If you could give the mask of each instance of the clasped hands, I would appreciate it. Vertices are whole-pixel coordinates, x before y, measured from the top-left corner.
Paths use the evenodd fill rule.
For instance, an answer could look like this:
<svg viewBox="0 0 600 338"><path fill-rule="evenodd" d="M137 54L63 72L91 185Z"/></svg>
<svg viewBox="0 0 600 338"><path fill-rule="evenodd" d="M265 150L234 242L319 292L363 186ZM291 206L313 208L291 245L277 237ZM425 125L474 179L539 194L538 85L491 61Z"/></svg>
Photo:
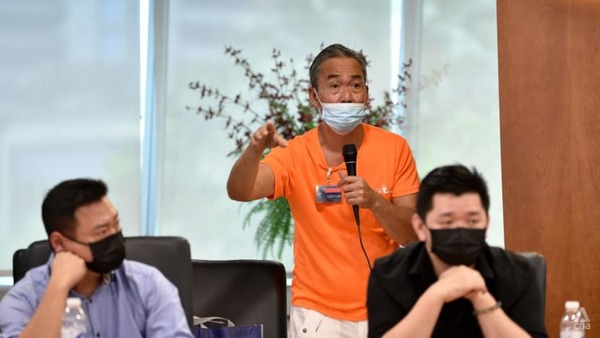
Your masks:
<svg viewBox="0 0 600 338"><path fill-rule="evenodd" d="M478 298L491 295L486 295L488 292L484 279L479 272L473 268L463 265L449 267L439 276L438 281L431 286L432 290L445 303L450 302L462 297L470 301L474 306L476 305Z"/></svg>

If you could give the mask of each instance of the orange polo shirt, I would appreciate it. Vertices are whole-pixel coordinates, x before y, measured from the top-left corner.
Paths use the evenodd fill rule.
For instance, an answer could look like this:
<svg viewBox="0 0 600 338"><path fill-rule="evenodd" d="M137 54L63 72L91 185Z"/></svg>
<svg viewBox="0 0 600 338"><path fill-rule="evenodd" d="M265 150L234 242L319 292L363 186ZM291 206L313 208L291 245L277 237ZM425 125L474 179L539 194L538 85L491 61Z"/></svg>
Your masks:
<svg viewBox="0 0 600 338"><path fill-rule="evenodd" d="M316 203L316 185L336 185L340 179L338 171L346 172L345 163L329 169L318 140L318 127L308 132L289 141L287 148L275 148L262 161L274 171L275 185L273 199L283 196L288 200L295 222L294 237L294 254L295 262L292 286L292 305L313 309L332 318L355 321L367 320L366 297L369 268L361 248L352 209L342 196L341 203ZM399 135L363 123L364 139L357 156L357 175L363 177L373 189L390 201L394 197L417 193L419 186L419 179L413 157L407 142ZM379 224L370 210L360 208L362 241L371 262L380 257L389 254L398 247ZM330 181L327 180L327 170L331 170Z"/></svg>

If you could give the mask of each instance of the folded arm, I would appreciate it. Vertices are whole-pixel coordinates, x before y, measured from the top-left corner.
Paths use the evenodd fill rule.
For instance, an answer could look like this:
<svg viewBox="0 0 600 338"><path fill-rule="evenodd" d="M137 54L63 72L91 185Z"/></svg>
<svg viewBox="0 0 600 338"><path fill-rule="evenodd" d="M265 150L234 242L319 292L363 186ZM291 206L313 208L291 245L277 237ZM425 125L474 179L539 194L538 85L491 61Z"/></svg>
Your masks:
<svg viewBox="0 0 600 338"><path fill-rule="evenodd" d="M387 338L396 337L429 337L433 331L443 305L459 298L464 298L472 302L474 310L483 310L477 315L477 319L484 336L489 338L500 337L531 337L528 333L508 317L500 307L496 306L497 302L487 290L484 279L478 271L466 266L453 266L441 274L437 282L430 286L404 318L382 336Z"/></svg>

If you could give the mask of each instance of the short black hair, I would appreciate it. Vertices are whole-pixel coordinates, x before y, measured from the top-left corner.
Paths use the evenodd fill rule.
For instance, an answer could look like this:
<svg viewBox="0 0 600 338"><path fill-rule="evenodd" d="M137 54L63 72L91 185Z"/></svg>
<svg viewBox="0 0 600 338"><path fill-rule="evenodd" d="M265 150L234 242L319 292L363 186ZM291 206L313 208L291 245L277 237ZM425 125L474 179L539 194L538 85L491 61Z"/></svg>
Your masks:
<svg viewBox="0 0 600 338"><path fill-rule="evenodd" d="M439 167L433 170L425 176L421 183L417 198L416 212L424 221L427 213L432 209L433 198L436 193L450 193L459 196L465 193L477 193L480 197L484 209L488 214L490 201L487 185L484 179L474 168L471 170L464 166L458 164Z"/></svg>
<svg viewBox="0 0 600 338"><path fill-rule="evenodd" d="M311 87L317 89L317 78L322 64L328 59L336 57L349 57L355 59L359 64L364 77L365 85L367 82L367 62L366 58L362 52L358 52L348 48L340 44L332 44L322 50L314 59L309 70L309 78Z"/></svg>
<svg viewBox="0 0 600 338"><path fill-rule="evenodd" d="M76 223L75 212L78 208L100 200L107 195L108 189L106 185L103 181L99 180L84 178L62 181L50 190L45 197L42 206L42 218L46 232L49 238L52 232L57 231L64 234L73 235Z"/></svg>

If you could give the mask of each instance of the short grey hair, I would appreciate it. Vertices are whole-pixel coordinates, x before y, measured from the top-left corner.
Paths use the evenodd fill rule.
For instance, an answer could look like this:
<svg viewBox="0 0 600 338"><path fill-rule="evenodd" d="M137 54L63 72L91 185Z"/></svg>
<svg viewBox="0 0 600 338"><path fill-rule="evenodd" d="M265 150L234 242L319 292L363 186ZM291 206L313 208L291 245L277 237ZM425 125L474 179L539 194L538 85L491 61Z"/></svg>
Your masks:
<svg viewBox="0 0 600 338"><path fill-rule="evenodd" d="M317 89L317 77L321 67L323 63L327 60L331 58L338 57L349 57L355 59L359 64L361 68L366 85L367 81L367 62L366 58L362 52L358 52L348 48L340 44L332 44L325 48L316 56L311 65L309 70L309 74L310 84L313 88Z"/></svg>

